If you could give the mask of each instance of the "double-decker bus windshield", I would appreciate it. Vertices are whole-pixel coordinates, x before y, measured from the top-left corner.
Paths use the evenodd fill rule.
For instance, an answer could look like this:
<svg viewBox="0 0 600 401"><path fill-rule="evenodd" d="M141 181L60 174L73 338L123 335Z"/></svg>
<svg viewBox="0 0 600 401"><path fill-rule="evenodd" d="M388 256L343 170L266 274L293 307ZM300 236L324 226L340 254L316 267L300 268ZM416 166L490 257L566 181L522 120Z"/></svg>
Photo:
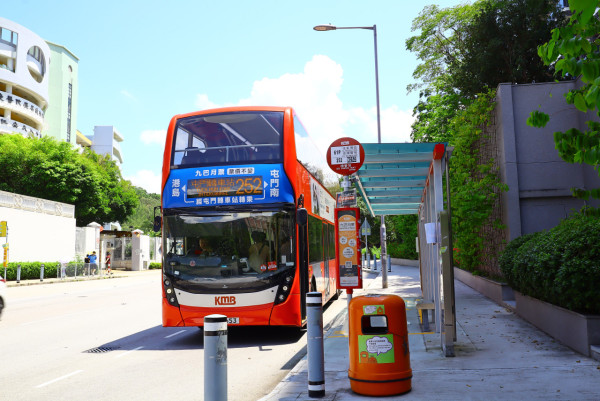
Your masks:
<svg viewBox="0 0 600 401"><path fill-rule="evenodd" d="M253 211L204 211L200 213L187 210L164 216L163 220L166 250L165 255L165 273L176 279L186 280L191 284L201 284L210 286L210 283L222 285L222 280L233 280L237 282L250 282L263 279L294 267L293 249L294 215L291 209L287 210Z"/></svg>
<svg viewBox="0 0 600 401"><path fill-rule="evenodd" d="M180 119L177 124L175 131L173 154L171 159L172 167L179 168L194 166L245 163L273 163L282 162L283 112L248 112L226 113L198 116L193 116Z"/></svg>

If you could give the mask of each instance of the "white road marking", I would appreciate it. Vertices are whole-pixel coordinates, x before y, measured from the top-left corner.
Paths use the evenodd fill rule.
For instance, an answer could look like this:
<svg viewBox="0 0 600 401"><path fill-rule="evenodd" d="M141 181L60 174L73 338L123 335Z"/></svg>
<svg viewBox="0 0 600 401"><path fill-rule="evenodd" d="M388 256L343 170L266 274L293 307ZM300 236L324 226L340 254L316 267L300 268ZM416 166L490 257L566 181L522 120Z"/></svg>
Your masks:
<svg viewBox="0 0 600 401"><path fill-rule="evenodd" d="M83 372L83 370L78 370L63 376L47 382L36 386L36 388L41 388L67 378L77 374Z"/></svg>
<svg viewBox="0 0 600 401"><path fill-rule="evenodd" d="M181 330L179 331L164 337L165 339L168 338L175 336L182 333L186 331L187 330Z"/></svg>
<svg viewBox="0 0 600 401"><path fill-rule="evenodd" d="M116 358L119 358L130 353L138 350L143 348L145 347L142 346L138 347L132 350L128 351L125 352L116 356Z"/></svg>

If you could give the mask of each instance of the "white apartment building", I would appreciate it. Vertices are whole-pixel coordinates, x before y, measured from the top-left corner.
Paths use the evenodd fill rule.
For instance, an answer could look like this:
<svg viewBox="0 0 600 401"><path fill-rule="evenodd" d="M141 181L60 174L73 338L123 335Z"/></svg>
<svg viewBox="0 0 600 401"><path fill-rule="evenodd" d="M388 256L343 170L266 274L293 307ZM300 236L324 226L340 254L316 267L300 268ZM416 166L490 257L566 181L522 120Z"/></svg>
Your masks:
<svg viewBox="0 0 600 401"><path fill-rule="evenodd" d="M48 68L50 61L50 50L48 44L40 37L25 27L6 19L0 17L0 134L7 133L18 133L24 136L31 135L41 138L41 132L45 127L45 112L48 106L48 97L49 79Z"/></svg>
<svg viewBox="0 0 600 401"><path fill-rule="evenodd" d="M109 155L116 163L119 167L123 162L120 144L124 139L114 126L108 125L110 126L94 126L94 135L87 138L91 141L91 149L96 153L102 155Z"/></svg>

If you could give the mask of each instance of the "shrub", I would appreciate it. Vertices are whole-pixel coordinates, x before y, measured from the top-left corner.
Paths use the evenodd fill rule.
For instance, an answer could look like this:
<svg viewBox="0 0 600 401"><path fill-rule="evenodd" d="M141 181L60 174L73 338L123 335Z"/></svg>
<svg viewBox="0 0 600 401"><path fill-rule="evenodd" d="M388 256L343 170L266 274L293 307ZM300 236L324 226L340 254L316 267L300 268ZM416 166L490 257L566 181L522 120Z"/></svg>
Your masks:
<svg viewBox="0 0 600 401"><path fill-rule="evenodd" d="M45 264L44 271L44 277L56 277L59 264L59 262L54 261L52 262L11 262L7 264L6 275L5 279L11 281L16 281L18 265L21 265L21 274L20 278L23 280L32 279L40 279L40 274L41 264ZM0 266L0 274L4 275L4 269Z"/></svg>
<svg viewBox="0 0 600 401"><path fill-rule="evenodd" d="M511 241L499 261L503 273L508 283L516 290L526 295L578 312L600 314L600 247L600 218L579 214L575 214L550 230L524 236Z"/></svg>
<svg viewBox="0 0 600 401"><path fill-rule="evenodd" d="M149 269L161 269L162 267L162 263L157 262L153 262L149 264Z"/></svg>
<svg viewBox="0 0 600 401"><path fill-rule="evenodd" d="M370 249L370 251L373 256L374 257L378 259L381 257L381 247L372 246Z"/></svg>

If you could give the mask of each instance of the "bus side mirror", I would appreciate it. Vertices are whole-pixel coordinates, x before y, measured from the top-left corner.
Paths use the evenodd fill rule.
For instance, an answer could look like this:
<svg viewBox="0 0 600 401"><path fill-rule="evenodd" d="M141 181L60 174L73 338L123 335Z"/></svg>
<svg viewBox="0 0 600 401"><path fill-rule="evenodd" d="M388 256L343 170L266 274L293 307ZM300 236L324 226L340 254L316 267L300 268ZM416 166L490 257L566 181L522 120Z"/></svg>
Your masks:
<svg viewBox="0 0 600 401"><path fill-rule="evenodd" d="M161 230L162 223L162 219L161 216L156 216L154 217L153 228L155 232L157 232Z"/></svg>
<svg viewBox="0 0 600 401"><path fill-rule="evenodd" d="M156 232L160 231L162 227L162 218L160 215L156 215L157 209L158 209L160 213L160 206L156 206L158 207L154 207L154 211L153 230Z"/></svg>
<svg viewBox="0 0 600 401"><path fill-rule="evenodd" d="M300 226L304 226L307 224L308 216L307 210L303 208L299 208L297 211L296 216L297 224Z"/></svg>

